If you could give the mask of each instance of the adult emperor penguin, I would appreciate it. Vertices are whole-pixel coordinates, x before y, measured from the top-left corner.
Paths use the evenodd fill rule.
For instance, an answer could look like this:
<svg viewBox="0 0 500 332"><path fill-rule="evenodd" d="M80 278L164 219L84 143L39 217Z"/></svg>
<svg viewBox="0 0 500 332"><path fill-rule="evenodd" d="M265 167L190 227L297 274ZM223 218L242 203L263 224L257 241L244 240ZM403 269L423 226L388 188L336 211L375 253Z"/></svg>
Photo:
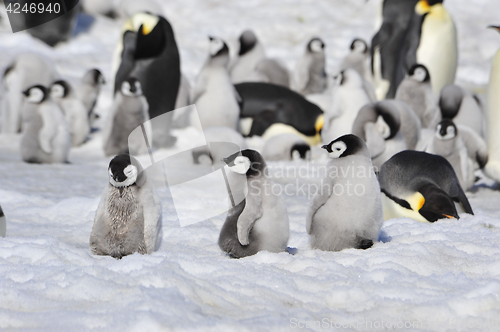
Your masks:
<svg viewBox="0 0 500 332"><path fill-rule="evenodd" d="M0 237L4 237L6 236L6 232L7 226L6 228L7 221L4 213L1 206L0 207Z"/></svg>
<svg viewBox="0 0 500 332"><path fill-rule="evenodd" d="M32 86L37 85L50 86L58 77L54 64L50 60L43 56L33 53L24 53L17 56L9 66L5 69L3 77L3 83L6 91L5 97L2 101L2 116L0 122L0 130L4 133L16 133L20 131L22 120L22 112L25 106L23 95L23 91Z"/></svg>
<svg viewBox="0 0 500 332"><path fill-rule="evenodd" d="M130 78L122 83L122 87L119 93L115 97L112 108L109 112L103 135L103 147L104 151L107 156L123 153L130 153L134 155L147 153L147 147L141 142L130 141L129 136L134 129L149 121L148 106L146 98L144 97L140 81L135 78ZM145 128L149 138L151 133L150 127Z"/></svg>
<svg viewBox="0 0 500 332"><path fill-rule="evenodd" d="M383 210L385 220L393 218L407 217L422 222L433 222L445 218L459 218L458 210L462 210L467 213L473 214L470 204L451 165L444 157L424 152L407 150L397 154L382 165L378 176L382 195Z"/></svg>
<svg viewBox="0 0 500 332"><path fill-rule="evenodd" d="M357 38L352 41L350 48L350 52L343 60L340 66L340 71L344 70L348 68L352 68L356 70L366 81L371 82L373 80L370 67L370 49L367 43L363 39Z"/></svg>
<svg viewBox="0 0 500 332"><path fill-rule="evenodd" d="M266 141L262 151L263 158L268 161L289 161L302 159L306 160L310 158L310 153L311 147L303 138L295 134L289 133L284 133L286 134L277 135L270 138Z"/></svg>
<svg viewBox="0 0 500 332"><path fill-rule="evenodd" d="M267 83L252 82L236 84L235 87L243 101L243 105L240 115L242 125L240 126L242 134L249 136L261 136L265 139L283 133L294 133L302 137L311 145L315 145L321 142L320 131L323 126L323 111L317 106L307 100L301 95L285 87Z"/></svg>
<svg viewBox="0 0 500 332"><path fill-rule="evenodd" d="M483 113L478 101L472 94L456 84L451 84L444 87L441 91L439 102L439 106L443 119L450 119L456 124L467 126L474 130L479 136L484 136L484 124Z"/></svg>
<svg viewBox="0 0 500 332"><path fill-rule="evenodd" d="M380 188L371 161L370 153L363 140L352 134L348 134L340 137L326 145L322 146L329 153L330 159L327 165L329 170L320 190L315 195L308 209L306 220L306 229L310 237L312 248L330 251L339 251L346 248L368 249L376 242L383 222Z"/></svg>
<svg viewBox="0 0 500 332"><path fill-rule="evenodd" d="M211 165L220 162L224 158L233 153L247 148L246 141L240 133L228 127L218 126L214 126L203 130L203 133L208 144L194 149L192 151L193 160L195 164L207 164Z"/></svg>
<svg viewBox="0 0 500 332"><path fill-rule="evenodd" d="M141 82L143 91L149 105L149 117L152 119L157 116L174 110L181 80L179 52L171 25L164 17L145 13L137 13L125 23L123 37L114 54L122 58L118 65L114 65L117 69L114 86L115 95L121 88L122 82L130 77L135 77ZM153 145L160 147L168 147L175 144L176 138L170 135L173 113L168 113L164 121L152 121L153 135Z"/></svg>
<svg viewBox="0 0 500 332"><path fill-rule="evenodd" d="M253 255L260 251L285 252L289 236L289 222L286 207L281 194L277 194L272 189L275 185L268 174L266 163L260 153L254 150L247 149L233 154L224 160L229 170L228 178L230 183L232 177L238 178L246 177L248 191L244 199L230 210L221 230L218 242L220 249L234 258L239 258Z"/></svg>
<svg viewBox="0 0 500 332"><path fill-rule="evenodd" d="M24 124L25 128L22 135L20 148L22 159L29 163L67 163L71 142L68 126L62 111L56 103L50 98L49 91L46 87L40 85L36 85L29 88L23 92L26 98L26 102L34 106L26 116Z"/></svg>
<svg viewBox="0 0 500 332"><path fill-rule="evenodd" d="M198 76L197 81L192 91L191 103L195 103L201 125L203 129L213 126L225 126L238 131L241 96L239 96L231 82L227 67L229 63L229 48L222 39L214 37L209 37L210 41L210 55ZM196 116L193 111L192 115Z"/></svg>
<svg viewBox="0 0 500 332"><path fill-rule="evenodd" d="M143 254L152 254L159 245L161 237L161 204L154 191L147 182L146 174L137 160L128 154L121 154L114 157L110 162L108 170L109 176L109 183L103 193L97 209L90 238L90 248L95 255L108 255L118 259L136 252Z"/></svg>
<svg viewBox="0 0 500 332"><path fill-rule="evenodd" d="M418 15L412 22L411 31L408 40L408 52L406 55L407 66L416 63L423 64L429 71L432 81L433 92L438 95L444 86L454 83L458 62L458 45L456 28L452 18L443 5L443 0L420 0L416 5L415 10ZM417 33L420 37L415 39Z"/></svg>
<svg viewBox="0 0 500 332"><path fill-rule="evenodd" d="M437 125L441 120L441 114L437 102L437 98L432 88L431 82L431 78L427 69L424 65L416 64L409 69L407 77L400 83L396 93L395 99L403 101L411 107L420 119L423 128L428 128L435 129Z"/></svg>
<svg viewBox="0 0 500 332"><path fill-rule="evenodd" d="M292 76L291 88L296 91L304 95L317 93L321 93L326 89L327 83L327 78L325 68L326 64L325 53L325 43L319 38L315 37L308 42L305 53L299 61Z"/></svg>
<svg viewBox="0 0 500 332"><path fill-rule="evenodd" d="M500 90L500 50L498 50L493 59L492 67L490 72L490 76L488 90L488 100L486 116L486 133L488 149L489 159L485 169L486 175L491 178L500 183L500 104L500 94L496 93ZM499 32L500 32L500 26L489 26Z"/></svg>
<svg viewBox="0 0 500 332"><path fill-rule="evenodd" d="M87 110L82 102L78 97L73 88L66 80L58 80L51 85L50 90L50 95L53 100L56 101L63 112L67 121L69 127L72 145L74 147L79 146L85 142L90 132L90 121Z"/></svg>
<svg viewBox="0 0 500 332"><path fill-rule="evenodd" d="M98 97L100 93L102 87L106 82L102 73L98 69L94 68L87 71L83 77L80 83L75 90L79 99L80 99L87 110L89 118L92 123L97 116L94 112Z"/></svg>
<svg viewBox="0 0 500 332"><path fill-rule="evenodd" d="M288 71L281 63L273 59L266 58L264 50L257 37L253 31L249 30L245 30L239 37L239 43L240 45L237 59L231 64L230 69L231 79L233 83L252 82L265 82L284 86L288 87L290 83L290 79Z"/></svg>

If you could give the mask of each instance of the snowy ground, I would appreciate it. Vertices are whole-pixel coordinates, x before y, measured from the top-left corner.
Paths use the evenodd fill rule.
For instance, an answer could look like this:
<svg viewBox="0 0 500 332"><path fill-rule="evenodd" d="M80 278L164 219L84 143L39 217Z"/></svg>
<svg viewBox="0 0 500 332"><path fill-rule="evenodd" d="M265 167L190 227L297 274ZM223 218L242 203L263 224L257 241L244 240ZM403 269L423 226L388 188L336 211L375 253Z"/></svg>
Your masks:
<svg viewBox="0 0 500 332"><path fill-rule="evenodd" d="M351 249L336 253L311 250L305 230L305 218L309 197L298 189L300 185L314 183L317 179L277 175L280 168L316 167L322 163L271 163L276 183L297 189L297 195L285 195L291 230L289 246L298 249L296 255L263 253L239 260L230 259L219 251L217 240L225 215L180 228L166 190L159 191L163 203L163 238L161 248L151 256L132 255L119 260L90 254L88 241L100 195L107 182L108 159L102 154L100 133L95 133L87 144L70 152L70 165L30 165L22 162L18 152L20 136L0 136L0 201L8 220L7 238L0 238L0 329L73 330L236 330L292 330L310 327L316 330L370 330L487 331L500 330L500 244L499 186L485 180L468 194L475 215L425 225L405 218L384 222L379 243L365 251ZM181 53L183 72L193 81L206 56L207 34L214 34L233 42L244 28L254 28L269 55L281 59L292 69L311 35L320 35L327 42L328 66L331 73L346 53L351 39L358 36L369 39L372 33L379 1L351 0L275 0L221 1L184 0L167 2L166 13L175 30ZM88 34L79 35L71 41L52 49L22 33L12 34L4 22L0 35L0 67L5 66L16 53L29 50L40 52L54 59L61 73L71 78L79 77L90 67L101 68L110 82L112 52L119 37L120 25L110 19L98 18ZM456 21L460 40L459 82L482 92L487 82L492 57L500 45L500 36L485 26L498 23L499 3L489 0L456 0L445 2ZM196 202L208 206L216 202L209 192L194 193L193 214L201 218L204 212ZM99 111L104 114L111 101L109 84L99 100ZM190 136L188 130L178 134ZM182 137L178 149L184 145Z"/></svg>

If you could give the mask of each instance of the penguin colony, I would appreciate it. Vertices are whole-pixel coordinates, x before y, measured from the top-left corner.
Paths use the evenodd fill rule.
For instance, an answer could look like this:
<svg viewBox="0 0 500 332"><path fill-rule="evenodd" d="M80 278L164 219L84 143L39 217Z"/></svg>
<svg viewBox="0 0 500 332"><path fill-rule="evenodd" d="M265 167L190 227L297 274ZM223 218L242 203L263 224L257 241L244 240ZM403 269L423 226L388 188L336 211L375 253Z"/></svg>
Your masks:
<svg viewBox="0 0 500 332"><path fill-rule="evenodd" d="M178 139L172 132L175 109L188 104L196 105L200 122L192 112L185 121L206 134L207 145L190 151L194 164L225 162L224 171L228 180L246 184L247 191L238 193L245 198L229 208L217 242L221 250L236 259L249 256L261 251L286 252L289 235L289 221L283 197L264 189L274 185L267 162L311 160L315 148L325 149L316 158L327 160L328 170L356 167L364 170L362 178L350 173L329 172L324 178L325 190L312 198L304 221L312 249L337 251L349 248L367 249L376 244L384 219L406 217L423 222L435 222L441 219L460 218L460 213L474 214L465 194L476 182L475 172L482 169L486 175L500 182L500 98L496 92L500 86L500 52L495 56L490 79L488 101L485 111L476 95L455 84L458 54L456 27L442 0L383 0L381 25L369 44L361 39L353 40L336 73L326 73L327 47L320 37L311 35L293 73L277 60L266 57L263 45L252 30L243 31L238 40L237 56L232 59L228 44L218 36L209 36L207 59L192 87L181 72L181 61L173 29L158 6L129 6L120 14L126 18L112 63L113 105L107 112L103 130L95 134L102 140L103 154L112 158L108 166L109 180L97 209L90 239L91 251L97 255L107 255L118 259L134 253L152 254L161 243L161 203L148 179L147 172L133 156L173 147ZM106 79L98 69L89 69L75 85L59 75L52 61L36 54L20 54L5 68L2 81L5 92L1 102L0 133L21 134L20 155L28 163L68 163L70 148L87 144L97 117L98 97ZM214 154L210 149L210 142L231 142L241 150L229 155ZM148 139L147 149L130 141L129 135L141 125ZM363 194L351 196L337 193L334 188L348 184L363 186ZM95 14L118 15L115 8L95 8ZM6 234L6 219L0 207L0 237ZM246 149L253 137L260 137L264 142L255 149ZM68 37L64 34L56 37L40 37L51 45ZM93 12L92 1L85 1L87 11ZM149 121L159 117L164 121Z"/></svg>

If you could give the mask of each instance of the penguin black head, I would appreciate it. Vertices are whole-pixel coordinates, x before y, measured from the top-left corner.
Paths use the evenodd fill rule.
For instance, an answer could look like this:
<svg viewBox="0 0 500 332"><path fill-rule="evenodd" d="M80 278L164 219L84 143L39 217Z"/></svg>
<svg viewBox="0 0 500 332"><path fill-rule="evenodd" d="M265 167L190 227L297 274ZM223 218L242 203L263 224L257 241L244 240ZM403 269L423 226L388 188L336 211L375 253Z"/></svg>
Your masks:
<svg viewBox="0 0 500 332"><path fill-rule="evenodd" d="M238 55L241 56L245 54L254 48L257 43L257 38L253 31L249 30L245 30L240 36L239 38L240 48Z"/></svg>
<svg viewBox="0 0 500 332"><path fill-rule="evenodd" d="M341 158L357 154L362 154L366 155L368 152L368 157L369 155L368 148L363 140L356 136L351 134L347 134L336 139L328 144L321 147L326 150L331 158Z"/></svg>
<svg viewBox="0 0 500 332"><path fill-rule="evenodd" d="M386 141L394 137L399 131L401 123L399 112L394 106L393 104L386 102L380 102L375 105L375 109L378 115L376 123L376 126L379 132L380 132Z"/></svg>
<svg viewBox="0 0 500 332"><path fill-rule="evenodd" d="M25 96L26 97L26 101L33 104L39 104L43 102L48 99L49 95L49 90L45 87L41 85L35 85L30 87L26 90L22 92Z"/></svg>
<svg viewBox="0 0 500 332"><path fill-rule="evenodd" d="M137 33L136 43L134 57L136 59L145 59L157 57L162 53L166 46L166 37L164 29L169 28L169 24L163 24L167 21L163 17L144 12L135 14L127 24L127 29Z"/></svg>
<svg viewBox="0 0 500 332"><path fill-rule="evenodd" d="M231 171L240 174L245 175L248 177L257 177L264 174L266 168L266 164L263 158L259 152L250 149L246 149L235 153L226 158L223 158L223 160L229 167Z"/></svg>
<svg viewBox="0 0 500 332"><path fill-rule="evenodd" d="M214 58L219 56L228 55L229 55L229 49L227 45L222 39L215 37L209 36L210 43L209 48L209 52L211 57Z"/></svg>
<svg viewBox="0 0 500 332"><path fill-rule="evenodd" d="M415 64L409 69L408 73L409 77L414 80L421 83L426 82L430 82L430 75L428 70L424 65L420 64Z"/></svg>
<svg viewBox="0 0 500 332"><path fill-rule="evenodd" d="M129 77L127 80L123 81L122 85L120 90L123 95L131 97L135 97L143 95L142 87L140 81L137 79L133 77Z"/></svg>
<svg viewBox="0 0 500 332"><path fill-rule="evenodd" d="M108 169L109 179L111 185L117 188L121 188L130 186L135 184L140 185L144 184L145 180L145 175L139 162L133 157L127 154L119 154L113 158L110 162Z"/></svg>
<svg viewBox="0 0 500 332"><path fill-rule="evenodd" d="M309 144L305 143L297 143L292 146L290 153L291 153L291 158L292 160L301 159L307 159L310 148Z"/></svg>
<svg viewBox="0 0 500 332"><path fill-rule="evenodd" d="M440 219L447 218L454 218L459 219L459 217L453 199L439 187L432 183L426 183L417 190L422 195L421 199L420 208L418 211L422 216L430 222L434 222Z"/></svg>
<svg viewBox="0 0 500 332"><path fill-rule="evenodd" d="M71 88L68 82L63 80L59 80L51 84L50 91L50 96L57 99L66 98L69 94L71 90Z"/></svg>
<svg viewBox="0 0 500 332"><path fill-rule="evenodd" d="M456 127L452 120L446 119L444 119L437 125L435 134L438 139L443 140L450 140L456 137L458 132Z"/></svg>
<svg viewBox="0 0 500 332"><path fill-rule="evenodd" d="M368 53L368 46L366 42L362 39L356 38L356 40L355 38L351 44L350 49L353 52L365 54Z"/></svg>
<svg viewBox="0 0 500 332"><path fill-rule="evenodd" d="M310 40L307 46L307 50L311 53L323 53L324 51L325 46L324 42L320 38L316 37Z"/></svg>
<svg viewBox="0 0 500 332"><path fill-rule="evenodd" d="M454 84L451 84L446 86L442 89L440 94L439 105L441 112L443 118L448 119L453 119L458 113L460 109L462 102L464 96L462 88Z"/></svg>

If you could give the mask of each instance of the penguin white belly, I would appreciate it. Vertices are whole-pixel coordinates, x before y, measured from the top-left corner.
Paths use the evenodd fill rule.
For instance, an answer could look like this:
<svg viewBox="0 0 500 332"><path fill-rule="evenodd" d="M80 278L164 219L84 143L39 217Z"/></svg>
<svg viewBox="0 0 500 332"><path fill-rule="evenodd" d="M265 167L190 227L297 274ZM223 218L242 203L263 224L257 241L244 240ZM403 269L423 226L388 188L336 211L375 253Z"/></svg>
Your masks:
<svg viewBox="0 0 500 332"><path fill-rule="evenodd" d="M89 121L88 112L81 101L76 99L63 99L60 104L65 114L66 120L67 120L71 136L72 146L78 146L82 144L86 139L90 131L90 126Z"/></svg>
<svg viewBox="0 0 500 332"><path fill-rule="evenodd" d="M52 115L53 121L56 121L57 125L57 132L54 137L52 141L52 147L53 151L52 156L52 162L63 163L67 161L67 158L71 145L70 131L62 113L59 109L54 109Z"/></svg>
<svg viewBox="0 0 500 332"><path fill-rule="evenodd" d="M486 174L491 178L500 183L500 93L497 92L500 91L500 49L496 54L493 60L493 63L490 75L490 80L488 90L488 108L486 113L487 121L487 133L486 133L488 149L489 159L485 169Z"/></svg>
<svg viewBox="0 0 500 332"><path fill-rule="evenodd" d="M422 28L420 43L416 54L417 62L426 66L429 70L432 81L433 91L438 95L444 86L454 83L458 60L457 35L455 25L451 17L442 6L436 5L438 8L433 12L425 16Z"/></svg>

